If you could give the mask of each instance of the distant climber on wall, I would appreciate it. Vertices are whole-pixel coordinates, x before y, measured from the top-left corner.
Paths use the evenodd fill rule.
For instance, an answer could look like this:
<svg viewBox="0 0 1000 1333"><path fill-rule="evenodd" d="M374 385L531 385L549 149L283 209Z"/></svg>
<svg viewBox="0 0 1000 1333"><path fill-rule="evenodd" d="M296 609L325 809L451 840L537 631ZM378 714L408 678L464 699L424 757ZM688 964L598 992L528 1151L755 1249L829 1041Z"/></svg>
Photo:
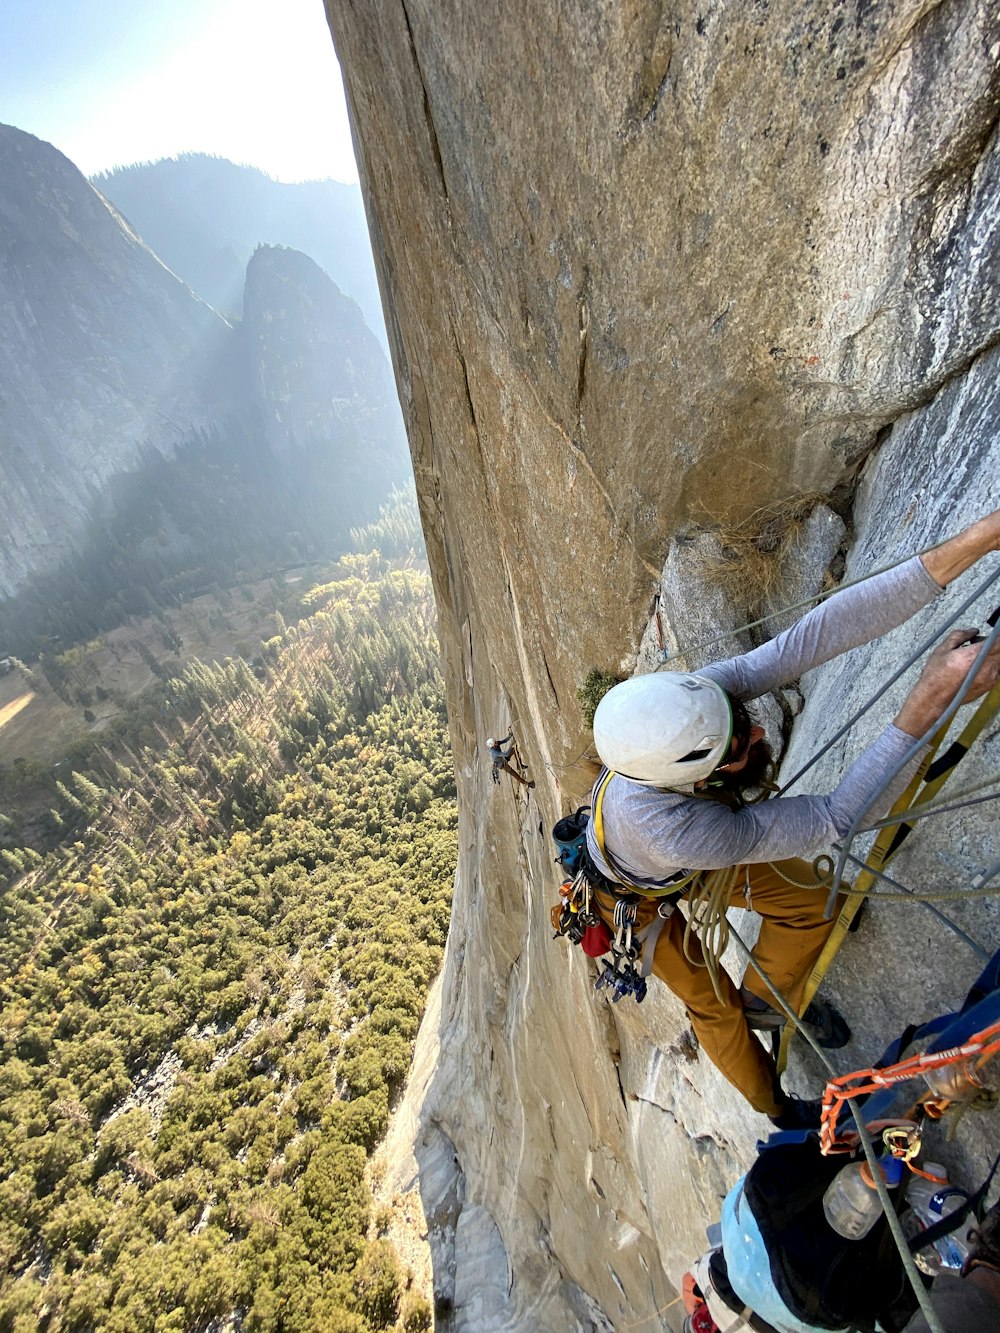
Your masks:
<svg viewBox="0 0 1000 1333"><path fill-rule="evenodd" d="M783 633L755 650L691 673L661 672L638 676L613 687L598 704L593 725L596 748L606 768L593 792L595 814L586 831L599 915L611 927L617 900L632 899L636 931L654 922L664 897L641 896L677 883L679 897L691 893L694 873L737 867L730 904L751 908L764 919L753 957L798 1012L806 980L834 923L823 919L826 897L807 858L830 847L863 812L876 819L904 789L920 756L898 776L875 809L868 810L885 774L939 718L955 696L978 652L971 630L954 630L932 654L894 721L851 765L836 788L826 795L796 796L746 805L742 793L759 785L771 762L763 730L752 721L745 703L902 624L983 556L1000 548L1000 509L930 552L832 596ZM666 918L654 947L652 971L683 1001L703 1051L754 1107L784 1129L815 1122L818 1105L789 1098L780 1088L774 1063L749 1029L774 1030L783 1019L766 984L751 965L740 990L720 968L718 997L696 936L684 946L685 920L666 905L658 913ZM847 1025L832 1007L817 1001L804 1016L819 1041L832 1049L850 1039ZM977 673L968 701L984 696L1000 674L1000 646L995 646ZM603 846L597 838L599 797Z"/></svg>
<svg viewBox="0 0 1000 1333"><path fill-rule="evenodd" d="M492 761L492 778L495 784L500 781L500 771L506 771L516 781L530 788L534 787L534 781L529 781L510 764L511 758L524 771L524 766L517 757L516 746L513 742L513 733L512 728L506 737L499 741L491 737L487 739L487 745ZM510 746L505 751L504 746Z"/></svg>

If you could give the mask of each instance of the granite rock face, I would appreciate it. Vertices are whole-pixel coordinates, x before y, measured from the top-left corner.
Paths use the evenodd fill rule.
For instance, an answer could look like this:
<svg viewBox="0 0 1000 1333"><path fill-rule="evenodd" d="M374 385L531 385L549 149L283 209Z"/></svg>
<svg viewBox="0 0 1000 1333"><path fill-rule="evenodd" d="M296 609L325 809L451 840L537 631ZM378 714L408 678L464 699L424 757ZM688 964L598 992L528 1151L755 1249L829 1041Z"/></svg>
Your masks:
<svg viewBox="0 0 1000 1333"><path fill-rule="evenodd" d="M437 593L462 815L461 858L439 1023L440 1059L423 1104L424 1141L447 1226L435 1230L442 1327L568 1329L670 1325L676 1308L659 1316L764 1127L690 1044L681 1007L659 988L640 1009L595 999L587 960L552 939L547 915L556 887L547 828L585 797L593 774L574 692L589 667L632 671L640 652L655 658L649 608L658 589L669 643L698 643L708 622L728 630L748 618L742 596L701 579L692 553L762 505L791 497L825 497L831 518L813 518L806 555L787 555L789 601L820 580L838 546L861 572L1000 503L992 365L1000 324L997 257L1000 15L980 0L698 6L601 1L579 6L329 1L328 13L346 78L375 252ZM937 936L923 910L884 903L847 947L831 986L857 1024L852 1055L871 1057L919 1004L954 1003L979 966L971 950L936 964ZM924 621L820 674L772 706L775 724L791 732L791 764L814 749L869 683L928 629ZM988 863L996 836L989 816L974 809L907 848L909 883ZM483 759L484 737L513 720L536 789L492 788ZM465 1263L507 1298L474 1310ZM1000 942L994 906L971 907L980 946ZM900 688L852 731L852 751L880 727ZM796 1054L788 1086L816 1094L818 1072ZM970 1120L965 1162L981 1159L985 1132ZM828 783L848 753L841 746L810 777ZM466 1210L477 1240L462 1250Z"/></svg>
<svg viewBox="0 0 1000 1333"><path fill-rule="evenodd" d="M259 409L272 445L280 450L294 443L335 438L340 442L335 466L353 465L403 477L406 455L405 438L390 370L381 346L365 322L360 309L307 255L283 247L259 246L247 267L241 337L250 380L249 396Z"/></svg>

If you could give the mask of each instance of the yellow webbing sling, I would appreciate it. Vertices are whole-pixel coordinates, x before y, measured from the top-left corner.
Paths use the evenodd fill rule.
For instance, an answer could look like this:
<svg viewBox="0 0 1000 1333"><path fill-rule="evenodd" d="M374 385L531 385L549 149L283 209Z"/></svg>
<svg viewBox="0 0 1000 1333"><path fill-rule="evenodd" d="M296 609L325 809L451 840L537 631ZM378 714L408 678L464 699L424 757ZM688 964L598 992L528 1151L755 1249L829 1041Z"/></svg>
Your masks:
<svg viewBox="0 0 1000 1333"><path fill-rule="evenodd" d="M631 892L646 897L656 899L673 895L690 885L700 872L692 871L686 876L659 887L650 887L635 885L624 877L616 863L609 856L605 846L603 816L603 802L605 793L611 779L616 775L612 770L606 769L599 779L594 789L592 819L596 841L602 857L618 878L619 882Z"/></svg>
<svg viewBox="0 0 1000 1333"><path fill-rule="evenodd" d="M929 802L937 795L960 760L1000 709L1000 683L985 696L957 739L936 762L934 757L948 726L936 734L910 783L892 807L890 816L900 815ZM823 980L867 894L875 883L877 876L863 869L848 890L840 914L806 982L800 1012L804 1013ZM874 870L883 871L913 826L904 822L882 828L865 861ZM782 1031L777 1065L779 1074L784 1071L793 1028L787 1023Z"/></svg>

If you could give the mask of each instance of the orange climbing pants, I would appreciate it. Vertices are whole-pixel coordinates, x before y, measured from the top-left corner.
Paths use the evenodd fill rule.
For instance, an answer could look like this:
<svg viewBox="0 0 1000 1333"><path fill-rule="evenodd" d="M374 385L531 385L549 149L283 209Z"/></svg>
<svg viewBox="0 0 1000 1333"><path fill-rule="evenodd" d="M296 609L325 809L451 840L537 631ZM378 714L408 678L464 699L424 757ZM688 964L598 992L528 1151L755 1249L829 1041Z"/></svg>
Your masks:
<svg viewBox="0 0 1000 1333"><path fill-rule="evenodd" d="M778 1115L783 1103L774 1062L747 1025L738 987L720 967L719 978L723 1001L716 996L707 968L685 957L683 942L685 920L677 910L665 921L655 948L652 971L685 1005L693 1030L707 1056L756 1110L766 1115ZM797 1013L800 1009L804 985L835 922L823 919L827 893L826 886L800 888L785 881L767 862L742 866L730 903L735 907L749 907L762 917L762 927L751 955ZM811 863L794 859L777 863L783 871L801 884L817 883ZM774 997L752 965L748 965L743 983L747 990L772 1005ZM656 914L657 902L645 898L637 907L636 930L648 925ZM595 900L603 920L613 928L614 897L597 891ZM704 957L693 931L689 950L695 961Z"/></svg>

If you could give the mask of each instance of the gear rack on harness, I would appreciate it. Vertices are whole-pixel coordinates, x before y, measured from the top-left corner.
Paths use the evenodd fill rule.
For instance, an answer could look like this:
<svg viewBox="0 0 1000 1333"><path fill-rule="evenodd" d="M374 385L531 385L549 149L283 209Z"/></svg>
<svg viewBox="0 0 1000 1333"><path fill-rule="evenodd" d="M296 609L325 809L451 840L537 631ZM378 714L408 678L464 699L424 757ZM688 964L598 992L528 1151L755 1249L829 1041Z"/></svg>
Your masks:
<svg viewBox="0 0 1000 1333"><path fill-rule="evenodd" d="M560 853L556 858L570 876L560 887L560 901L550 911L555 938L563 937L580 946L589 957L606 960L595 984L595 991L608 990L613 1004L630 995L640 1004L647 994L647 979L652 969L654 950L665 920L675 911L677 897L686 890L693 876L674 877L660 889L643 889L629 883L624 875L613 883L598 871L587 851L586 836L591 807L582 806L572 815L560 819L551 831ZM602 812L603 797L614 772L605 768L595 788L593 828L602 855L613 869L617 869L604 844ZM614 897L614 936L596 910L593 896L596 889ZM657 914L649 924L636 931L637 905L643 897L660 898Z"/></svg>

